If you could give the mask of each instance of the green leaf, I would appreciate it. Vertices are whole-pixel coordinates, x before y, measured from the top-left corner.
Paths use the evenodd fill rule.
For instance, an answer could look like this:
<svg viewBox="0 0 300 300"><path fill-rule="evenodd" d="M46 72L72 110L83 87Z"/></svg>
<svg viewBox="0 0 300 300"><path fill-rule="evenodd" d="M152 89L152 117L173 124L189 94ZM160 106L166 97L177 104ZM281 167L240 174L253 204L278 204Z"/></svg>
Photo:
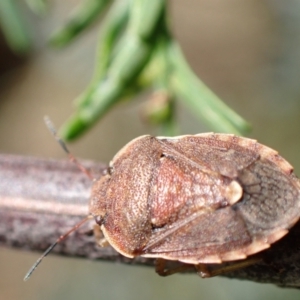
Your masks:
<svg viewBox="0 0 300 300"><path fill-rule="evenodd" d="M203 120L212 128L217 132L226 132L241 135L249 131L251 126L241 117L223 102L195 75L186 62L182 54L179 46L174 42L170 42L169 53L172 62L174 70L172 77L172 86L175 94L198 118Z"/></svg>
<svg viewBox="0 0 300 300"><path fill-rule="evenodd" d="M25 54L29 52L31 45L30 39L25 25L17 6L14 0L0 0L0 25L6 39L9 45L13 51L19 54Z"/></svg>
<svg viewBox="0 0 300 300"><path fill-rule="evenodd" d="M68 21L68 22L55 32L50 39L51 44L56 47L63 47L67 45L72 41L85 29L96 20L98 16L102 13L109 4L110 0L86 0L81 4L75 8Z"/></svg>

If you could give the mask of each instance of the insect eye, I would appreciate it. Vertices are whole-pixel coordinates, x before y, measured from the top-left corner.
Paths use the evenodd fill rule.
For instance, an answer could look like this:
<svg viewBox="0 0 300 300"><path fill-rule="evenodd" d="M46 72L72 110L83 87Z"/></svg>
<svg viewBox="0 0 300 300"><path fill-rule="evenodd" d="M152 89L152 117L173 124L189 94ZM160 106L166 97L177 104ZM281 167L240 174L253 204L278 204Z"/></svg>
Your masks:
<svg viewBox="0 0 300 300"><path fill-rule="evenodd" d="M107 169L109 175L112 175L114 171L114 168L112 167L108 167L108 171Z"/></svg>
<svg viewBox="0 0 300 300"><path fill-rule="evenodd" d="M95 222L99 225L101 225L99 226L103 225L104 221L104 218L102 216L98 215L93 218L95 218Z"/></svg>
<svg viewBox="0 0 300 300"><path fill-rule="evenodd" d="M114 168L113 167L109 167L103 171L103 175L112 175L114 171Z"/></svg>

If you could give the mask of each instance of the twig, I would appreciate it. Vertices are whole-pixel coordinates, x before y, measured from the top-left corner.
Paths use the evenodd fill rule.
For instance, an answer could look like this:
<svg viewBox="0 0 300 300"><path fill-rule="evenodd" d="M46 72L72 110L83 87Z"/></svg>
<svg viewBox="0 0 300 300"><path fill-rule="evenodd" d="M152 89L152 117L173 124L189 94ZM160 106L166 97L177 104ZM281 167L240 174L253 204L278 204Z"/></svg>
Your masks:
<svg viewBox="0 0 300 300"><path fill-rule="evenodd" d="M64 161L7 155L0 155L0 246L14 247L26 250L43 251L61 235L65 233L79 221L88 215L88 202L90 190L92 183L85 174L81 173L75 165L68 161ZM131 259L125 258L110 247L101 248L96 245L93 231L94 221L92 220L56 247L52 252L63 255L82 257L93 259L102 259L132 263ZM83 162L84 166L91 169L100 177L106 165L89 162ZM153 260L139 259L143 264L147 261L153 265Z"/></svg>
<svg viewBox="0 0 300 300"><path fill-rule="evenodd" d="M67 161L50 160L9 155L0 155L0 246L11 247L35 251L44 251L49 245L73 226L81 219L87 216L89 192L92 182L71 163ZM300 287L300 226L298 222L287 236L262 253L262 262L240 270L226 274L227 277L231 277L256 281L272 283L287 287ZM147 265L153 265L155 260L139 257L133 260L124 257L117 253L112 247L100 248L95 242L92 230L95 222L92 220L57 246L53 252L63 255L94 259L100 259L108 261L118 261L124 263ZM100 177L105 168L104 164L84 162L84 165Z"/></svg>

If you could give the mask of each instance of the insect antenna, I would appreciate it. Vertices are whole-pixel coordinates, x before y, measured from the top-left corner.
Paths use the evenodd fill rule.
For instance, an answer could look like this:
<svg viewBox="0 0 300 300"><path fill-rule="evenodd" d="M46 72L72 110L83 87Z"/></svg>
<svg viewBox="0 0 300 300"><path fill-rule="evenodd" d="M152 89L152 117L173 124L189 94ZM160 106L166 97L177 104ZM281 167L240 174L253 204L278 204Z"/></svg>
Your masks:
<svg viewBox="0 0 300 300"><path fill-rule="evenodd" d="M75 231L82 225L87 221L92 218L94 218L90 215L89 215L78 223L67 232L59 237L53 244L48 247L46 251L42 254L30 269L27 273L24 278L24 281L27 281L31 276L34 271L42 261L44 257L46 257L52 250L56 245L62 241L70 234Z"/></svg>
<svg viewBox="0 0 300 300"><path fill-rule="evenodd" d="M75 156L71 153L63 140L59 137L55 128L52 122L49 117L45 116L44 119L45 123L47 127L61 147L67 154L70 160L71 161L86 175L93 181L94 181L94 177L91 172L78 161ZM31 276L34 271L42 261L44 257L46 257L53 249L56 245L68 237L71 233L75 231L82 225L87 221L94 217L91 215L89 215L79 222L77 224L64 234L59 237L54 243L50 245L47 249L37 260L27 273L24 278L24 281L27 281Z"/></svg>
<svg viewBox="0 0 300 300"><path fill-rule="evenodd" d="M63 140L59 137L55 128L52 122L48 116L45 116L44 119L45 123L47 127L54 137L64 151L65 152L66 152L71 162L72 162L85 174L93 181L95 179L91 172L78 161L75 156L71 153Z"/></svg>

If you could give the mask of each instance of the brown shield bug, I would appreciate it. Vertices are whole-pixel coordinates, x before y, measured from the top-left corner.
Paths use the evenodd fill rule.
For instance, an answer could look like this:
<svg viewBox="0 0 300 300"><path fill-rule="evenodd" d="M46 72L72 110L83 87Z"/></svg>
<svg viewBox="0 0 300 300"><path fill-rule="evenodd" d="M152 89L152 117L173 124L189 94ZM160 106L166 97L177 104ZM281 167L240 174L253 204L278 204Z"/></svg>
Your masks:
<svg viewBox="0 0 300 300"><path fill-rule="evenodd" d="M300 217L299 181L293 173L293 167L275 151L250 139L227 134L204 133L204 134L179 136L170 138L166 137L141 136L133 140L117 153L111 162L106 174L93 183L89 208L90 215L94 217L108 243L124 256L131 258L138 256L149 257L158 259L157 272L162 275L168 275L195 265L200 274L207 276L202 266L206 264L219 264L223 262L242 260L265 249L284 236ZM164 261L179 261L183 265L177 270L164 270ZM29 273L28 278L40 259Z"/></svg>

